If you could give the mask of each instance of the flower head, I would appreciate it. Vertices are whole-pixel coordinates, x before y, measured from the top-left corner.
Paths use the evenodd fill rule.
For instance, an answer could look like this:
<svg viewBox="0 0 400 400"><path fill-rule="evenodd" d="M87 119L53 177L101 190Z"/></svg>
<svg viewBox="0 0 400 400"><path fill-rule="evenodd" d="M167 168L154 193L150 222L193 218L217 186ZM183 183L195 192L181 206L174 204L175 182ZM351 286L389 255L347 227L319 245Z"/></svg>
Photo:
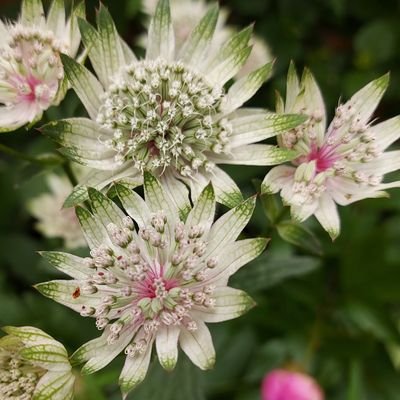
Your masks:
<svg viewBox="0 0 400 400"><path fill-rule="evenodd" d="M41 0L23 0L21 16L16 23L0 22L1 39L0 44L0 105L0 131L10 131L29 123L33 123L41 118L43 111L51 106L59 103L64 96L67 86L60 57L61 51L75 58L80 42L80 36L76 19L77 15L84 16L83 3L74 9L70 18L66 22L63 0L54 0L48 14L45 18Z"/></svg>
<svg viewBox="0 0 400 400"><path fill-rule="evenodd" d="M93 214L82 208L77 208L77 213L91 250L89 258L81 258L62 253L46 252L42 254L55 266L71 276L73 280L58 280L37 285L37 289L43 294L79 312L84 316L95 318L98 329L104 331L102 336L83 345L72 357L75 362L86 362L83 372L91 373L105 366L123 350L127 357L120 378L122 389L125 394L143 380L146 374L154 343L160 364L167 370L174 369L178 355L178 344L195 365L203 369L211 368L215 360L215 353L210 333L205 322L219 322L238 317L254 305L252 299L244 292L227 286L228 277L263 251L268 241L262 238L235 241L252 214L255 199L251 198L229 211L213 224L215 208L215 196L211 185L206 186L193 208L180 211L153 175L145 174L144 180L145 200L125 186L117 185L116 190L127 212L128 217L109 199L94 189L89 190Z"/></svg>
<svg viewBox="0 0 400 400"><path fill-rule="evenodd" d="M72 400L75 378L72 372L67 353L63 345L39 329L31 327L6 327L2 329L8 334L0 339L0 395L1 399L37 400L47 398L54 400Z"/></svg>
<svg viewBox="0 0 400 400"><path fill-rule="evenodd" d="M211 7L179 50L176 47L168 0L160 0L150 26L145 60L139 60L120 39L110 16L104 6L99 10L97 30L85 22L80 23L82 39L88 49L90 60L97 74L97 78L86 69L67 57L63 57L66 74L92 119L74 118L51 123L43 127L43 131L64 146L62 152L74 160L97 170L83 185L92 186L100 190L112 182L127 178L136 185L143 183L143 172L148 171L169 183L165 187L173 193L186 191L184 183L190 186L193 198L197 197L211 179L215 189L217 200L231 207L244 200L234 181L215 164L271 165L290 159L294 153L276 146L253 143L275 135L301 123L303 116L271 114L261 110L236 110L253 95L270 75L272 64L267 64L238 80L226 91L225 84L236 75L247 59L251 51L250 40L251 28L244 29L227 40L218 53L210 51L218 18L218 6Z"/></svg>
<svg viewBox="0 0 400 400"><path fill-rule="evenodd" d="M366 198L385 196L385 189L400 186L400 182L383 183L383 178L386 173L397 170L400 166L400 155L398 151L384 152L387 147L400 137L400 117L396 117L372 126L371 117L388 85L388 74L371 82L355 94L350 100L336 108L335 115L327 129L324 103L318 87L311 73L307 69L299 83L293 64L289 71L287 86L286 104L279 98L277 110L289 112L299 112L309 117L305 123L281 135L278 139L280 147L295 150L299 156L292 161L292 166L284 165L273 168L266 176L261 187L264 193L275 193L280 191L284 202L291 207L292 217L302 222L313 214L333 239L339 235L340 223L336 204L345 205Z"/></svg>
<svg viewBox="0 0 400 400"><path fill-rule="evenodd" d="M262 400L324 400L323 392L317 382L311 377L302 373L277 369L279 370L274 370L267 374L264 379L262 385Z"/></svg>
<svg viewBox="0 0 400 400"><path fill-rule="evenodd" d="M70 182L65 178L55 174L49 174L47 177L47 183L50 191L42 194L29 201L28 208L31 213L38 221L35 228L45 236L51 238L58 237L64 239L65 247L72 249L86 246L86 242L81 230L78 220L73 209L69 208L62 208L64 201L70 193L72 189Z"/></svg>

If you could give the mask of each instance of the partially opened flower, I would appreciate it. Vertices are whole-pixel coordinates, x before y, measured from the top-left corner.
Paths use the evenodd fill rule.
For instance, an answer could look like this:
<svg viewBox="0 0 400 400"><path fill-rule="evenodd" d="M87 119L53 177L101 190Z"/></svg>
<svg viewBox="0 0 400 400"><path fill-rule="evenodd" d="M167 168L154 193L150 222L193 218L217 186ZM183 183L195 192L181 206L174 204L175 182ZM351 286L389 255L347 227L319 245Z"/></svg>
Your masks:
<svg viewBox="0 0 400 400"><path fill-rule="evenodd" d="M103 6L98 13L98 30L82 21L81 33L97 78L85 68L67 57L63 57L67 76L87 110L91 119L76 118L50 123L43 128L44 133L50 135L64 147L61 151L75 160L98 170L83 184L101 189L115 181L128 178L132 186L142 184L144 170L148 171L165 181L167 189L182 196L188 191L182 181L190 187L193 198L197 197L211 179L214 186L217 200L231 207L244 200L235 182L216 164L268 165L280 163L293 157L292 151L265 144L252 144L296 126L304 120L302 116L273 114L261 110L239 109L259 88L270 74L272 65L268 64L238 80L227 91L223 86L233 78L246 61L251 51L250 40L252 28L247 28L228 39L217 54L211 51L218 15L218 6L212 7L194 29L179 51L175 50L175 41L168 0L161 0L151 21L145 60L138 60L125 44L121 43L111 17Z"/></svg>
<svg viewBox="0 0 400 400"><path fill-rule="evenodd" d="M281 191L282 200L291 207L292 217L300 221L304 221L313 214L334 240L340 232L340 222L336 204L347 205L362 199L386 196L385 189L400 186L400 181L383 183L384 174L400 169L400 151L383 152L386 148L400 137L400 116L395 117L372 126L371 118L388 85L389 77L385 75L371 82L352 96L350 100L336 108L335 115L327 129L324 103L319 89L311 73L306 69L300 83L292 64L288 74L286 104L282 99L278 99L278 111L298 112L308 116L308 120L303 124L278 137L281 148L296 150L299 156L292 161L292 166L286 165L275 167L266 175L261 188L264 193L275 193Z"/></svg>
<svg viewBox="0 0 400 400"><path fill-rule="evenodd" d="M80 41L80 35L77 23L77 16L84 16L84 2L80 3L72 12L70 18L66 20L64 5L64 0L54 0L48 13L47 17L45 17L41 0L23 0L20 18L15 22L0 22L0 131L10 131L29 123L33 123L40 119L44 110L53 105L57 105L64 97L67 86L60 57L61 52L68 54L72 57L76 56Z"/></svg>
<svg viewBox="0 0 400 400"><path fill-rule="evenodd" d="M268 373L263 380L261 390L262 400L324 400L324 395L322 390L316 381L310 376L302 373L290 371L282 369L277 369Z"/></svg>
<svg viewBox="0 0 400 400"><path fill-rule="evenodd" d="M86 242L81 230L78 220L72 208L63 208L63 204L73 188L67 178L51 173L46 178L49 189L49 191L41 194L28 202L27 207L30 212L38 221L35 228L45 236L51 238L63 238L65 247L71 249L86 246Z"/></svg>
<svg viewBox="0 0 400 400"><path fill-rule="evenodd" d="M186 207L186 216L179 212L172 200L153 176L145 174L144 179L145 201L132 190L120 185L116 185L116 191L129 216L125 215L110 199L94 189L89 189L92 213L83 208L77 207L77 213L91 250L91 257L81 258L64 253L44 252L43 256L57 268L71 276L74 280L57 280L37 285L37 289L43 294L79 312L84 316L95 318L98 329L104 331L102 336L89 342L76 351L72 358L75 363L85 362L83 373L92 373L104 367L120 353L125 351L126 359L120 378L121 389L125 394L143 380L146 375L154 343L160 364L167 370L174 369L178 356L178 344L195 365L203 369L214 367L215 353L210 333L205 323L214 323L238 317L254 305L252 299L244 292L227 286L228 278L241 267L261 253L266 245L268 239L260 238L236 240L252 214L256 198L251 198L232 209L213 223L215 208L215 196L211 185L206 186L192 209Z"/></svg>
<svg viewBox="0 0 400 400"><path fill-rule="evenodd" d="M44 399L55 400L72 400L75 378L64 346L41 330L33 327L6 327L2 329L8 334L0 339L0 398L4 400L18 399L23 400L40 400Z"/></svg>

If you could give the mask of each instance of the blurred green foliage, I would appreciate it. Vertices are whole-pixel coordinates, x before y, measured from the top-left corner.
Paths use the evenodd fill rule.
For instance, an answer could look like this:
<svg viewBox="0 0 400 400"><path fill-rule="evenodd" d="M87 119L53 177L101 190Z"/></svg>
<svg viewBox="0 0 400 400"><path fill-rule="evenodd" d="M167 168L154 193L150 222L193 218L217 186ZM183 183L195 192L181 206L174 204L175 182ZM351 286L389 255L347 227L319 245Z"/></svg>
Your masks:
<svg viewBox="0 0 400 400"><path fill-rule="evenodd" d="M266 235L273 237L267 252L237 274L232 281L233 285L247 290L259 305L243 318L212 327L218 354L216 369L206 373L200 372L186 362L184 355L176 371L168 374L154 364L145 382L130 399L258 400L260 380L269 369L287 365L295 366L315 375L323 386L329 400L398 400L400 391L400 379L389 354L399 361L400 339L398 324L400 316L400 192L393 191L390 199L369 200L341 209L342 234L333 244L326 233L312 220L302 227L292 224L276 199L259 201L254 217L245 231L246 236ZM274 76L252 101L251 105L273 108L275 90L284 91L286 69L292 58L300 68L306 65L313 71L322 89L330 116L340 97L347 98L358 88L387 71L391 71L391 85L376 115L381 119L397 115L400 102L400 2L396 0L250 0L227 0L220 2L230 10L229 23L240 27L255 21L255 32L267 41L277 59ZM35 222L26 209L27 200L45 190L44 172L37 166L2 155L0 161L0 318L2 325L35 325L64 343L70 352L98 334L92 320L83 318L72 311L41 297L31 285L59 276L36 254L37 250L63 249L61 240L43 238L34 229ZM77 400L112 400L121 398L116 382L123 361L121 357L94 376L79 377ZM134 47L139 35L144 32L145 20L139 0L105 0L124 38ZM1 135L0 142L31 156L54 150L54 145L34 131L21 130ZM247 195L255 193L252 178L263 178L265 168L229 167L229 171ZM69 93L61 107L47 111L46 119L84 114L73 92ZM16 17L20 3L11 1L1 6L2 17ZM98 0L86 0L89 19L93 19Z"/></svg>

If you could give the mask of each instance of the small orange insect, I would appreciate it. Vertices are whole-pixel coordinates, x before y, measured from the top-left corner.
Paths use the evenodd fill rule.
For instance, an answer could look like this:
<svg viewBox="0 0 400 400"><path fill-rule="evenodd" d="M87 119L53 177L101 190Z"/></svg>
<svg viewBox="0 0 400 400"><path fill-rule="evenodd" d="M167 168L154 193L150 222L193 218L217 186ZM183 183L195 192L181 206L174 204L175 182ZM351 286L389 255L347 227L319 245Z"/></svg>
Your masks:
<svg viewBox="0 0 400 400"><path fill-rule="evenodd" d="M80 295L80 289L78 286L72 294L72 297L75 299L79 297Z"/></svg>

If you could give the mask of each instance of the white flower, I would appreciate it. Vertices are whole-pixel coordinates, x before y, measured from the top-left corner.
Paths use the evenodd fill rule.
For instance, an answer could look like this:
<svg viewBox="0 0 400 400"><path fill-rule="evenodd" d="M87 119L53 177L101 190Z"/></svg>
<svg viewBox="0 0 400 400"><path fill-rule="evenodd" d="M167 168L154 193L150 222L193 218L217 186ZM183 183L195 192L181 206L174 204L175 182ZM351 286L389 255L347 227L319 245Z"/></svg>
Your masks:
<svg viewBox="0 0 400 400"><path fill-rule="evenodd" d="M292 161L293 166L284 165L273 168L265 177L262 186L263 193L275 193L280 191L284 202L291 207L292 217L302 222L313 214L334 240L340 232L340 222L336 204L347 205L362 199L386 196L384 190L400 186L400 181L386 183L382 182L385 174L400 169L400 151L383 152L386 148L400 137L400 116L395 117L372 126L371 118L388 85L389 76L385 75L371 82L352 96L348 102L337 107L332 121L326 131L326 117L324 103L319 89L311 73L306 69L300 83L292 64L288 73L286 104L279 97L277 110L281 112L298 112L308 116L308 120L303 124L278 137L281 147L297 151L298 157Z"/></svg>
<svg viewBox="0 0 400 400"><path fill-rule="evenodd" d="M139 60L120 39L110 16L104 7L99 10L97 31L87 23L80 24L82 37L98 79L85 68L67 57L62 57L68 78L87 110L91 119L73 118L51 123L43 127L43 131L64 146L63 153L80 163L98 170L83 184L101 189L114 182L128 177L136 186L142 183L144 170L161 177L170 192L184 196L187 190L183 182L190 186L193 198L197 197L211 179L215 189L217 200L231 207L244 200L235 182L215 164L272 165L291 159L293 152L270 145L254 143L288 130L304 121L303 116L279 115L259 110L239 109L259 88L270 75L272 64L268 64L238 80L227 90L223 87L242 67L250 53L251 28L247 28L228 39L216 55L211 50L218 17L218 6L213 6L201 20L179 51L175 49L175 41L168 0L161 0L150 25L146 59Z"/></svg>
<svg viewBox="0 0 400 400"><path fill-rule="evenodd" d="M209 5L205 0L170 0L171 6L171 16L175 32L176 47L180 48L190 35L192 28L200 22L201 17L207 12ZM241 78L256 69L273 60L271 52L265 40L255 35L250 42L253 47L251 52L247 60L242 68L237 74L236 78ZM224 42L235 32L235 27L225 24L229 13L227 7L222 7L214 35L213 46L209 51L216 55ZM157 1L153 0L143 0L144 11L149 15L153 15L157 5ZM145 39L140 43L146 43Z"/></svg>
<svg viewBox="0 0 400 400"><path fill-rule="evenodd" d="M75 379L68 359L68 355L63 345L39 329L32 327L9 327L1 328L8 334L0 339L0 398L4 400L16 399L21 400L40 400L44 399L59 400L72 400Z"/></svg>
<svg viewBox="0 0 400 400"><path fill-rule="evenodd" d="M40 119L44 110L53 105L57 105L64 97L67 86L60 57L61 52L68 54L72 57L76 56L80 41L80 37L76 16L84 16L84 4L82 3L73 10L70 18L66 21L63 0L54 0L46 18L45 18L41 0L23 0L20 19L14 23L0 21L0 131L10 131L29 123L34 123Z"/></svg>
<svg viewBox="0 0 400 400"><path fill-rule="evenodd" d="M193 207L180 212L156 178L146 173L144 177L145 202L139 195L124 186L116 185L116 191L129 216L125 215L110 199L94 189L89 189L92 213L80 206L76 210L90 248L91 257L81 258L64 253L44 252L43 256L57 268L71 276L74 280L58 280L40 284L35 287L43 294L73 309L82 315L95 318L97 328L104 331L102 336L87 343L75 352L72 358L75 363L85 362L83 373L92 373L104 367L123 351L128 356L119 379L124 395L143 380L146 375L154 343L160 364L167 370L174 369L178 356L178 344L195 365L203 369L211 368L215 360L215 353L210 333L205 323L219 322L238 317L254 305L252 299L244 292L227 286L228 278L241 267L259 255L265 248L268 239L260 238L235 241L251 216L255 205L255 198L251 198L237 206L221 217L213 224L215 209L215 196L211 185L206 186Z"/></svg>
<svg viewBox="0 0 400 400"><path fill-rule="evenodd" d="M36 225L36 229L45 236L51 238L58 237L64 239L64 243L65 247L71 249L86 246L86 242L83 235L77 218L73 209L69 208L63 208L63 203L73 188L68 179L55 174L49 174L47 177L47 182L50 192L44 193L29 201L28 205L28 209L33 216L39 220Z"/></svg>

